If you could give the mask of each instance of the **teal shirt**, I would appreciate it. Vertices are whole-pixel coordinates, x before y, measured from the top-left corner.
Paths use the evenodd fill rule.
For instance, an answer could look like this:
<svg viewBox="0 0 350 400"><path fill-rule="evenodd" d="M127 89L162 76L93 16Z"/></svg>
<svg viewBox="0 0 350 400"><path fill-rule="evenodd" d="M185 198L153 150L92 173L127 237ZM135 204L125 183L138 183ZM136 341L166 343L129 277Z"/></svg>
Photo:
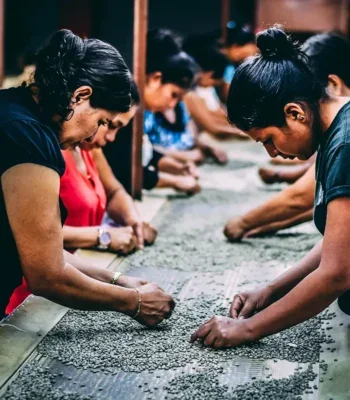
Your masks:
<svg viewBox="0 0 350 400"><path fill-rule="evenodd" d="M316 163L316 187L314 213L314 221L317 228L321 234L324 234L327 218L327 206L333 199L344 197L350 197L350 102L347 102L338 113L328 129L323 136L318 151Z"/></svg>

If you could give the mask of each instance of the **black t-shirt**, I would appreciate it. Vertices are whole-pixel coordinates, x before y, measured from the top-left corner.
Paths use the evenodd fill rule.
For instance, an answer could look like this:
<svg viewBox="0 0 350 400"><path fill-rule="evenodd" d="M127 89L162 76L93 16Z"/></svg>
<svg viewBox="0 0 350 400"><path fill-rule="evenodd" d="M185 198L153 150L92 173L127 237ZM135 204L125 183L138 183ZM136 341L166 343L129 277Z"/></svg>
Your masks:
<svg viewBox="0 0 350 400"><path fill-rule="evenodd" d="M327 205L334 199L342 197L350 197L350 102L347 102L338 113L328 129L323 136L318 151L316 163L316 187L314 213L314 221L317 228L324 235L327 217Z"/></svg>
<svg viewBox="0 0 350 400"><path fill-rule="evenodd" d="M64 172L65 166L57 137L50 123L41 114L39 108L26 88L20 87L0 91L0 177L13 166L24 163L33 163L48 167L56 171L61 177ZM16 244L10 226L5 207L1 179L0 180L0 270L1 275L0 282L0 320L2 316L12 291L21 283L22 272ZM60 201L61 212L63 219L65 211ZM40 210L38 210L38 218L40 218Z"/></svg>

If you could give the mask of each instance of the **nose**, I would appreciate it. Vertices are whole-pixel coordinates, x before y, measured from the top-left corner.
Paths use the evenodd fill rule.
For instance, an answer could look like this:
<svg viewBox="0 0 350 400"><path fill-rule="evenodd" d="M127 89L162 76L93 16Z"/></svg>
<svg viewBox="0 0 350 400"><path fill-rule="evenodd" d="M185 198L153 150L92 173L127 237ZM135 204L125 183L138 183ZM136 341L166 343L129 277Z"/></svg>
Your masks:
<svg viewBox="0 0 350 400"><path fill-rule="evenodd" d="M106 141L111 143L114 142L116 135L118 130L114 130L116 131L109 132L105 135L105 139Z"/></svg>
<svg viewBox="0 0 350 400"><path fill-rule="evenodd" d="M266 143L268 144L264 144L265 149L269 155L270 157L274 158L278 156L279 152L275 147L273 143Z"/></svg>
<svg viewBox="0 0 350 400"><path fill-rule="evenodd" d="M173 99L173 98L169 101L168 106L168 108L172 109L175 108L175 107L179 100L177 99Z"/></svg>

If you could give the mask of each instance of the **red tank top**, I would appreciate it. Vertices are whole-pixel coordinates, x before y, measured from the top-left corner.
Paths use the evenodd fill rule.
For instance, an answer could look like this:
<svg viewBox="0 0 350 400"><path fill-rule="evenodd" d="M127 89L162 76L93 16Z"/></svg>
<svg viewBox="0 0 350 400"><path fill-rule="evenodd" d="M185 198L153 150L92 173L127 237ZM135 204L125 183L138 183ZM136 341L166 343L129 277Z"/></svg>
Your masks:
<svg viewBox="0 0 350 400"><path fill-rule="evenodd" d="M100 226L106 207L107 200L105 190L99 177L97 169L93 159L91 151L85 150L80 151L86 167L87 176L79 170L74 159L74 156L70 150L62 151L66 164L66 169L60 183L60 196L67 210L68 216L64 225L77 227L90 226ZM5 312L9 315L17 307L31 294L24 278L21 285L15 289L10 299Z"/></svg>

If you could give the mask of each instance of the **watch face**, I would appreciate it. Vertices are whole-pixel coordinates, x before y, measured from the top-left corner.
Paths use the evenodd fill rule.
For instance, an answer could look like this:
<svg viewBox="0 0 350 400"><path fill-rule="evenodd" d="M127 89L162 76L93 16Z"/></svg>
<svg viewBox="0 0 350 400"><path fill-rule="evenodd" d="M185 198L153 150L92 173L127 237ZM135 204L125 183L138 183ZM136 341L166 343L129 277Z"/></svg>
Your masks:
<svg viewBox="0 0 350 400"><path fill-rule="evenodd" d="M109 233L110 232L105 231L103 232L102 232L99 238L100 244L104 246L108 246L111 242L111 237Z"/></svg>

